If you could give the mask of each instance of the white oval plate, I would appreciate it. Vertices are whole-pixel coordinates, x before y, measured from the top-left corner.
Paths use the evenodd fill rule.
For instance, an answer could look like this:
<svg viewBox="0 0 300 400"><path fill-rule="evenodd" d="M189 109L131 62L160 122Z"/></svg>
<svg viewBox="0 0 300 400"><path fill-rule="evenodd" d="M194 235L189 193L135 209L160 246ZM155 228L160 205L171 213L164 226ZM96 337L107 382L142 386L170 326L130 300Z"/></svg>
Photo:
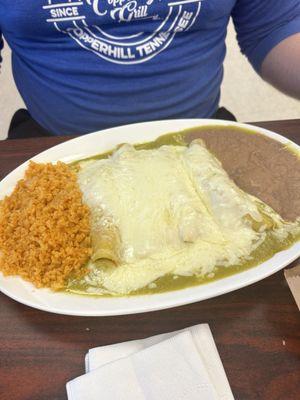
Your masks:
<svg viewBox="0 0 300 400"><path fill-rule="evenodd" d="M50 312L68 315L87 316L105 316L140 313L169 308L208 299L247 286L265 278L283 268L300 256L300 241L287 250L279 252L269 260L249 270L206 284L167 293L119 298L110 298L92 297L61 293L54 293L47 289L37 289L32 285L18 277L4 277L0 272L0 290L6 295L19 302L32 307ZM300 147L286 138L270 131L249 125L217 120L185 119L187 120L178 120L158 121L128 125L90 134L71 140L49 149L32 158L35 162L54 162L59 160L69 162L109 150L121 143L138 143L152 141L163 134L203 125L216 125L244 127L258 132L285 144L289 144L300 151ZM0 199L12 191L18 180L22 178L29 161L27 161L12 172L1 182L1 188Z"/></svg>

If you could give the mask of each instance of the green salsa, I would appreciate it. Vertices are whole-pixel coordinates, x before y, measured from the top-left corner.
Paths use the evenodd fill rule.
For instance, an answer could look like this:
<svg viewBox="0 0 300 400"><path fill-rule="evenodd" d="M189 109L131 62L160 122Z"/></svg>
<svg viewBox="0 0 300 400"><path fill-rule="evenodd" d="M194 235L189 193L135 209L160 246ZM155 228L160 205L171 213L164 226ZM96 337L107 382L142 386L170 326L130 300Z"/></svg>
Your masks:
<svg viewBox="0 0 300 400"><path fill-rule="evenodd" d="M166 275L143 289L130 293L130 295L139 295L159 293L170 291L178 290L189 287L203 284L227 277L254 267L263 262L271 258L274 254L290 247L300 239L300 234L295 235L289 234L285 240L279 240L270 230L267 235L263 243L256 248L248 258L241 265L233 265L228 267L220 266L215 267L214 271L206 276L202 277L194 275L188 276ZM251 130L238 128L234 126L215 126L207 126L189 129L179 132L164 135L151 142L133 145L137 150L154 149L164 145L186 146L190 141L193 134L198 134L202 131L214 133L216 131L222 129L223 131L228 130L248 134L257 134L257 132ZM107 158L112 154L114 150L108 152L90 157L83 160L76 161L71 164L71 167L76 169L80 168L79 164L86 161L103 159ZM87 295L91 295L86 292L87 286L73 282L67 290L74 293ZM289 146L285 146L285 150L296 152L299 157L299 152ZM100 296L111 297L111 295L102 295Z"/></svg>

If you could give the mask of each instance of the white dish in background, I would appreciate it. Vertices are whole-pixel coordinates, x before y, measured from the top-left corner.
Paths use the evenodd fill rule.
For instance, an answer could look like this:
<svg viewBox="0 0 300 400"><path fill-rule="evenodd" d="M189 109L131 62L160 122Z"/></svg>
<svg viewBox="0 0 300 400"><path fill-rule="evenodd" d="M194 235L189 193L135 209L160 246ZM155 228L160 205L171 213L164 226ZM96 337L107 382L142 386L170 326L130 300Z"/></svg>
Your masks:
<svg viewBox="0 0 300 400"><path fill-rule="evenodd" d="M269 260L253 268L213 282L180 290L158 294L113 298L83 296L64 293L54 293L47 289L37 289L31 284L18 277L4 277L0 272L0 289L4 294L21 303L45 311L67 315L88 316L105 316L140 313L169 308L208 299L246 286L261 280L285 267L300 256L300 242L297 242L290 248L276 254ZM190 128L206 125L213 125L234 126L250 129L276 140L284 144L289 144L300 151L300 147L284 137L264 129L245 124L216 120L187 119L149 122L123 126L86 135L73 139L49 149L32 158L35 162L54 162L59 161L70 162L110 150L120 143L138 143L151 141L164 134ZM2 198L13 190L18 180L22 178L28 164L28 160L2 180L0 198Z"/></svg>

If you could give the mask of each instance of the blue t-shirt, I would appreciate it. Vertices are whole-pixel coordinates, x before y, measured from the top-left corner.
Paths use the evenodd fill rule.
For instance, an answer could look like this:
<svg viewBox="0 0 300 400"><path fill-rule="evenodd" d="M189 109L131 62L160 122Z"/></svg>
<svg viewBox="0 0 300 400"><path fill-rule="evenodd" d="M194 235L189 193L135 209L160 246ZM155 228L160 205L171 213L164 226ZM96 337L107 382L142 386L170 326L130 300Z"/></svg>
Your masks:
<svg viewBox="0 0 300 400"><path fill-rule="evenodd" d="M160 119L208 117L213 115L218 106L225 53L225 38L229 17L233 18L242 51L258 72L267 53L283 39L300 31L300 0L84 0L0 0L0 30L12 49L12 61L14 77L18 88L31 115L45 128L54 134L81 134L121 124Z"/></svg>

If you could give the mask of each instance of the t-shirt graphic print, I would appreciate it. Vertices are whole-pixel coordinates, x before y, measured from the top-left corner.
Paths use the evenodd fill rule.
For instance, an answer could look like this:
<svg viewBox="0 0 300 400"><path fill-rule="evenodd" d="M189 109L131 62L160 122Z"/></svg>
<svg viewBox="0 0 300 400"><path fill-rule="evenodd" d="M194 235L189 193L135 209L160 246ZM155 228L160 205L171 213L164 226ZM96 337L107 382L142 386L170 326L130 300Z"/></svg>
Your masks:
<svg viewBox="0 0 300 400"><path fill-rule="evenodd" d="M48 0L43 8L47 13L47 22L52 24L58 31L69 36L85 49L110 62L122 64L133 64L146 62L167 48L178 33L189 30L194 24L201 10L202 0L171 0L167 1L157 0L84 0L80 1L72 0L65 2L61 0ZM127 31L130 23L130 32ZM145 25L147 19L149 23Z"/></svg>

